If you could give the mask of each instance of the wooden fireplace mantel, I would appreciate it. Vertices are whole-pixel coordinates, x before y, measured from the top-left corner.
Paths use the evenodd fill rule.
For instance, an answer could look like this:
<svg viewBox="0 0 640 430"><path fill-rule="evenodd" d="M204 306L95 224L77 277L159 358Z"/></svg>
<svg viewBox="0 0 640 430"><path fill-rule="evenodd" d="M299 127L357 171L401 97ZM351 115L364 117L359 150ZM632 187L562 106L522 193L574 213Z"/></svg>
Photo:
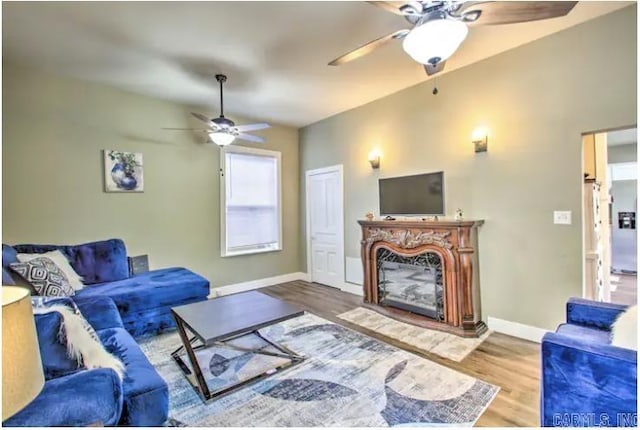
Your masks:
<svg viewBox="0 0 640 430"><path fill-rule="evenodd" d="M466 337L477 337L487 330L485 323L481 321L479 276L478 269L478 227L484 224L483 220L468 220L461 221L445 220L441 221L397 220L391 221L381 220L369 221L361 220L357 222L362 226L361 254L364 271L364 301L365 305L393 318L424 327L438 329ZM381 247L405 257L410 257L429 252L439 255L443 265L444 321L442 322L397 308L378 305L378 279L377 252Z"/></svg>

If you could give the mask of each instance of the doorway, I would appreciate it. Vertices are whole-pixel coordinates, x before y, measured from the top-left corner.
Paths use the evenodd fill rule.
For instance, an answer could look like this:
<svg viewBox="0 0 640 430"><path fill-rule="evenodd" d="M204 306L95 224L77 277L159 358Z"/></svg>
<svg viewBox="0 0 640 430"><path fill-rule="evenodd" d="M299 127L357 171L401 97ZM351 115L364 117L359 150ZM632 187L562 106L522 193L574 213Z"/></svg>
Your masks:
<svg viewBox="0 0 640 430"><path fill-rule="evenodd" d="M637 207L637 131L635 127L620 130L583 134L583 211L584 265L584 297L593 300L626 304L637 304L637 255L636 244L637 232L635 222Z"/></svg>
<svg viewBox="0 0 640 430"><path fill-rule="evenodd" d="M611 256L610 280L611 302L631 305L637 303L637 228L636 224L637 204L637 128L631 128L607 133L608 188L610 197L610 206L611 234L610 238Z"/></svg>
<svg viewBox="0 0 640 430"><path fill-rule="evenodd" d="M343 169L342 164L324 168L306 171L306 216L307 250L307 266L311 281L342 289L344 285L344 212L343 189Z"/></svg>

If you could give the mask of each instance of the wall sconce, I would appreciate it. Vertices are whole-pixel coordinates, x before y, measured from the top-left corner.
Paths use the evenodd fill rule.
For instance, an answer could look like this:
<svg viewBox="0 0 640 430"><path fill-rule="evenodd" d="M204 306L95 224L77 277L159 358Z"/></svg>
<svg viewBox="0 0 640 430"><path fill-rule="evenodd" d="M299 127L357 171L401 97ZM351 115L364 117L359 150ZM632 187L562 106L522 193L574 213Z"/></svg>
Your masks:
<svg viewBox="0 0 640 430"><path fill-rule="evenodd" d="M380 153L376 150L369 152L369 155L368 160L373 169L378 169L380 166Z"/></svg>
<svg viewBox="0 0 640 430"><path fill-rule="evenodd" d="M488 131L484 128L476 128L472 133L472 143L474 144L474 148L476 153L483 152L487 152L488 148Z"/></svg>

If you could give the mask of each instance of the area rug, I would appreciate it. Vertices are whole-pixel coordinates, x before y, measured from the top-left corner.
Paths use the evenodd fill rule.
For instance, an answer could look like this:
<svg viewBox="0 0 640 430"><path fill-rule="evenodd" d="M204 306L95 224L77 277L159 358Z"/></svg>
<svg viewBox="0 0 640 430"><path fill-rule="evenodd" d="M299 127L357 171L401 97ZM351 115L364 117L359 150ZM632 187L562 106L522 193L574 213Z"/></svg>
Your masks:
<svg viewBox="0 0 640 430"><path fill-rule="evenodd" d="M487 332L478 338L465 338L436 330L432 330L398 321L366 308L360 307L339 315L339 318L415 347L421 350L458 362L462 361L466 356L480 345L491 334Z"/></svg>
<svg viewBox="0 0 640 430"><path fill-rule="evenodd" d="M177 333L166 334L142 341L140 347L169 386L170 400L169 425L224 427L277 427L281 426L382 427L401 425L441 425L472 426L493 399L499 388L310 314L301 316L261 330L262 335L308 357L303 363L207 404L202 402L170 356L171 352L181 344ZM255 373L266 357L235 351L220 346L198 351L204 374L211 386L220 386ZM246 344L264 341L252 336L239 339Z"/></svg>

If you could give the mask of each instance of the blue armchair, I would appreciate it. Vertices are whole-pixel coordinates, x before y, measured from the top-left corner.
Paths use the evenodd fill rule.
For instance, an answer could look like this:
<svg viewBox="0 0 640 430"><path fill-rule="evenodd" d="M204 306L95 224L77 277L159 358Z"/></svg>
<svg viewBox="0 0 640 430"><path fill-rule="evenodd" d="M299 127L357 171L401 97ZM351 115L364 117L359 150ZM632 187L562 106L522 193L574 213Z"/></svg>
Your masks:
<svg viewBox="0 0 640 430"><path fill-rule="evenodd" d="M637 426L637 351L611 346L611 327L620 313L626 310L626 306L573 298L568 301L566 311L566 323L560 325L554 333L547 333L542 339L541 423L542 426Z"/></svg>

